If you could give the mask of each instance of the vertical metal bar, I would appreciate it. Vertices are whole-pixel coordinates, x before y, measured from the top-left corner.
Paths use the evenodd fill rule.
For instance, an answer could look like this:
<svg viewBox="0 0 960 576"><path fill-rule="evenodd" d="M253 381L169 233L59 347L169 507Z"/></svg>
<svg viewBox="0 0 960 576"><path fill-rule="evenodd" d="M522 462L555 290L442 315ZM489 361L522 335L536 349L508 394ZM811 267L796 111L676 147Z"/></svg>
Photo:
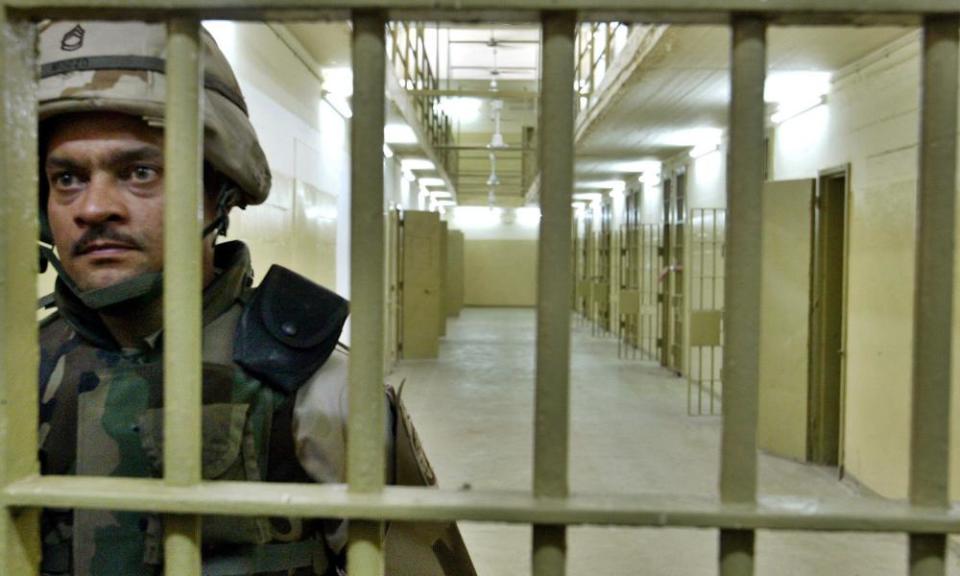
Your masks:
<svg viewBox="0 0 960 576"><path fill-rule="evenodd" d="M920 145L915 271L912 428L911 443L910 498L912 505L944 508L949 505L949 415L950 410L955 224L958 98L958 28L960 21L956 16L940 17L929 16L925 19L923 40ZM914 535L910 535L910 575L915 576L938 576L945 573L946 534Z"/></svg>
<svg viewBox="0 0 960 576"><path fill-rule="evenodd" d="M541 203L540 248L538 252L538 291L534 461L534 495L546 498L565 498L568 492L570 321L567 300L572 284L569 254L571 243L574 141L574 44L576 17L574 12L557 12L543 15L543 88L541 95L540 165L542 182ZM565 573L566 557L566 526L535 525L533 529L533 576L558 576Z"/></svg>
<svg viewBox="0 0 960 576"><path fill-rule="evenodd" d="M766 68L766 24L763 19L753 16L735 16L732 23L731 90L727 191L729 216L728 235L729 252L726 262L725 293L727 298L724 314L727 338L724 354L723 418L720 493L722 501L732 503L752 503L756 496L757 469L756 431L758 407L758 364L761 267L761 218L764 117L763 91ZM753 573L753 531L722 530L720 540L720 576L745 576Z"/></svg>
<svg viewBox="0 0 960 576"><path fill-rule="evenodd" d="M384 274L384 186L382 164L383 130L385 114L385 17L380 11L358 11L353 14L352 54L354 107L351 128L351 212L350 218L352 319L351 324L351 360L349 366L349 413L347 453L347 479L351 492L377 492L383 488L385 481L384 395L382 365L383 350ZM383 573L383 524L376 522L351 522L347 559L350 576L375 576Z"/></svg>
<svg viewBox="0 0 960 576"><path fill-rule="evenodd" d="M201 481L202 298L202 262L200 246L203 225L201 80L203 64L199 21L191 18L173 18L168 23L166 78L164 252L166 256L164 272L164 462L177 464L163 467L166 483L183 486ZM201 566L199 516L165 518L165 573L170 576L199 574Z"/></svg>
<svg viewBox="0 0 960 576"><path fill-rule="evenodd" d="M0 345L0 479L3 485L39 473L37 450L38 394L37 390L38 348L36 319L37 229L37 151L36 69L35 64L36 28L31 22L9 20L5 9L0 6L0 71L4 80L0 84L0 141L3 148L0 166L0 179L3 183L0 204ZM39 568L39 510L16 511L4 506L0 515L0 576L25 576L36 574Z"/></svg>

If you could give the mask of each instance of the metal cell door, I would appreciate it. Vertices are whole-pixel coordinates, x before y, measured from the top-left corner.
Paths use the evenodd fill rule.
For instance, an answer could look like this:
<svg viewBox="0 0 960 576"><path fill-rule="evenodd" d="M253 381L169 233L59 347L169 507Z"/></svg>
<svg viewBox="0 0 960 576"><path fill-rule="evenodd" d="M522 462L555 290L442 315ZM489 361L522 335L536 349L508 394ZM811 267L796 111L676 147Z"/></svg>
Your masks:
<svg viewBox="0 0 960 576"><path fill-rule="evenodd" d="M760 342L758 446L775 454L800 460L806 459L807 421L807 394L810 275L811 210L815 180L800 180L767 182L763 189L762 270Z"/></svg>

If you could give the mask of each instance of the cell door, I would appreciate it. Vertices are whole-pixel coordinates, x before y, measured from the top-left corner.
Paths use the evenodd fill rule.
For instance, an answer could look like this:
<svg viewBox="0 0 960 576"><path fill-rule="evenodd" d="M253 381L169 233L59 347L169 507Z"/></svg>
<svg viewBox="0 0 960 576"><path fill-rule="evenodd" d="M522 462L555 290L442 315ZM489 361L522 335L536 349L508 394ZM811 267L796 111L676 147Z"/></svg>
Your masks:
<svg viewBox="0 0 960 576"><path fill-rule="evenodd" d="M640 283L640 265L641 259L640 246L639 209L641 202L641 190L633 190L625 198L624 222L620 231L620 247L618 251L620 256L619 295L619 355L629 351L635 357L639 346Z"/></svg>
<svg viewBox="0 0 960 576"><path fill-rule="evenodd" d="M723 348L722 328L726 217L726 210L721 208L695 208L690 210L689 274L689 317L687 366L688 398L687 408L690 415L714 415L720 412L721 381Z"/></svg>
<svg viewBox="0 0 960 576"><path fill-rule="evenodd" d="M612 202L608 199L601 204L600 213L600 226L598 242L597 269L597 277L594 296L597 315L595 325L602 332L610 332L613 328L611 313L610 298L612 275L612 267L614 255L613 244L612 213Z"/></svg>
<svg viewBox="0 0 960 576"><path fill-rule="evenodd" d="M661 343L661 321L660 288L661 284L659 280L662 267L661 261L662 243L662 228L661 224L640 224L640 259L639 270L640 274L639 283L640 301L639 324L639 344L641 355L647 360L658 360Z"/></svg>
<svg viewBox="0 0 960 576"><path fill-rule="evenodd" d="M672 254L673 235L671 231L672 227L671 204L673 181L669 177L663 180L662 190L663 194L662 199L661 241L658 251L660 258L660 268L657 278L657 300L659 304L660 336L658 340L659 348L659 361L662 366L669 366L670 360L670 349L672 345L671 333L670 294L671 296L670 283L671 278L670 265Z"/></svg>
<svg viewBox="0 0 960 576"><path fill-rule="evenodd" d="M401 229L402 259L402 342L401 357L405 359L434 358L438 355L439 342L441 274L443 270L441 263L441 227L438 213L433 212L415 211L404 211Z"/></svg>
<svg viewBox="0 0 960 576"><path fill-rule="evenodd" d="M807 451L808 353L812 211L814 180L801 180L766 182L763 192L762 268L759 382L759 418L757 434L758 445L771 453L798 460L805 460Z"/></svg>
<svg viewBox="0 0 960 576"><path fill-rule="evenodd" d="M685 326L686 322L685 295L686 225L687 218L686 209L686 173L678 173L676 177L669 230L671 235L669 269L669 318L671 335L670 340L668 367L678 374L686 373L685 358Z"/></svg>

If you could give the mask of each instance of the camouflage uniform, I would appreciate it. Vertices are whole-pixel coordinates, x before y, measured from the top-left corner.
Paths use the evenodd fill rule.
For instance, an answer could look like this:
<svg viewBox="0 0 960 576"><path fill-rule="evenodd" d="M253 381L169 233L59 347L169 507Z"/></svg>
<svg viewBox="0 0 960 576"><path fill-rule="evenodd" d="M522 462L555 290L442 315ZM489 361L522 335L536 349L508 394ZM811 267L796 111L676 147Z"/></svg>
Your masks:
<svg viewBox="0 0 960 576"><path fill-rule="evenodd" d="M343 482L346 423L347 354L338 347L293 395L236 362L235 336L253 297L248 251L240 242L228 242L217 247L217 263L223 270L204 292L203 478L214 480ZM156 334L136 349L120 348L95 314L59 282L55 294L59 311L43 322L41 329L40 408L40 456L43 473L146 477L162 476L162 338ZM346 523L334 520L306 522L290 518L205 517L203 524L205 574L335 574L342 565ZM162 525L156 515L134 512L46 510L42 525L43 575L146 575L162 573ZM388 575L473 575L474 570L455 524L392 524L387 531ZM436 481L409 418L393 391L388 389L388 478L398 484L433 485ZM278 563L284 570L257 570Z"/></svg>
<svg viewBox="0 0 960 576"><path fill-rule="evenodd" d="M214 264L219 273L204 292L202 470L204 479L285 482L344 482L347 355L336 343L346 316L346 301L284 268L274 266L254 290L247 248L237 241L217 245ZM41 324L40 407L40 459L43 473L136 477L162 477L162 338L157 333L133 349L121 348L103 323L97 310L126 304L132 298L158 297L160 274L152 273L97 290L82 293L60 266L55 254L46 246L40 250L60 271L54 295L57 311ZM164 67L165 35L163 25L139 23L58 22L41 24L39 107L40 124L62 114L109 111L140 117L151 126L163 126L165 92ZM204 574L211 576L266 574L335 574L342 569L347 523L337 520L307 521L285 518L228 518L213 516L203 518ZM45 510L42 524L43 575L126 576L162 573L162 524L156 515L134 512ZM204 33L204 165L230 185L217 192L217 220L224 230L228 209L263 203L270 190L270 170L251 124L236 77L212 38ZM390 576L471 576L475 573L455 523L415 524L392 523L386 533L386 567ZM386 390L388 479L397 484L433 485L436 481L398 395ZM41 241L53 240L44 208L46 190L41 188Z"/></svg>
<svg viewBox="0 0 960 576"><path fill-rule="evenodd" d="M203 475L205 479L340 482L343 472L345 353L336 351L294 398L260 381L233 361L233 337L250 291L249 257L241 243L219 245L217 256L225 268L204 293ZM162 338L156 334L136 349L119 348L97 316L60 285L55 294L59 310L41 328L40 412L40 454L43 473L147 477L162 476ZM162 543L160 521L153 515L131 512L48 511L43 521L44 574L160 574ZM205 551L213 556L224 545L257 545L307 537L330 541L314 548L328 553L316 563L336 557L343 544L343 535L334 529L305 531L302 522L250 518L208 519L204 522ZM300 456L296 462L270 462L284 452Z"/></svg>

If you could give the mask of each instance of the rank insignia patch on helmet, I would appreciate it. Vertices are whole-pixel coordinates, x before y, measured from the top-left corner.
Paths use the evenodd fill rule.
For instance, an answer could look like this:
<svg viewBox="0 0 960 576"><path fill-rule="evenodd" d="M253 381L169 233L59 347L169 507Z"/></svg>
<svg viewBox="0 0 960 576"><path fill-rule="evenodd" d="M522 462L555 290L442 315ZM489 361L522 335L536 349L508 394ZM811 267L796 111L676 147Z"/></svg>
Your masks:
<svg viewBox="0 0 960 576"><path fill-rule="evenodd" d="M78 24L68 31L61 39L61 50L66 51L75 51L80 49L83 45L84 38L86 31L82 26Z"/></svg>

